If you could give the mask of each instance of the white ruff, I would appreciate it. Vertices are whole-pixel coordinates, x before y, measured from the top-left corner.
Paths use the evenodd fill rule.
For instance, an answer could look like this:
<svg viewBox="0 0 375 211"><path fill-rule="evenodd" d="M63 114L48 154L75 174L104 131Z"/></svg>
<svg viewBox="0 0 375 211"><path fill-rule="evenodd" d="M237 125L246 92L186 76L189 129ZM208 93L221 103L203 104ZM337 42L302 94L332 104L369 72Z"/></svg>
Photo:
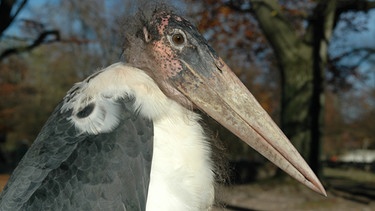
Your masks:
<svg viewBox="0 0 375 211"><path fill-rule="evenodd" d="M147 210L153 210L157 211L162 210L178 211L189 210L209 210L213 202L214 198L213 173L210 158L210 148L204 136L203 130L198 122L199 116L196 114L187 110L173 101L169 100L170 102L168 107L164 107L166 113L162 115L158 119L154 120L154 150L151 174L151 181L148 194Z"/></svg>
<svg viewBox="0 0 375 211"><path fill-rule="evenodd" d="M73 114L76 114L92 101L100 104L95 109L103 109L110 113L108 120L101 117L102 110L94 110L91 115L83 120L72 117L71 121L83 132L94 134L107 131L117 126L116 115L117 111L115 102L108 99L118 99L128 95L136 97L135 108L139 108L140 114L153 120L154 126L154 145L150 184L147 201L147 210L166 211L209 210L213 204L214 196L214 177L211 159L211 151L206 139L202 127L198 124L199 116L166 97L152 79L141 70L118 63L103 70L97 76L76 85L72 90L78 87L82 90L74 94L70 91L65 99L65 103L62 109L73 109Z"/></svg>

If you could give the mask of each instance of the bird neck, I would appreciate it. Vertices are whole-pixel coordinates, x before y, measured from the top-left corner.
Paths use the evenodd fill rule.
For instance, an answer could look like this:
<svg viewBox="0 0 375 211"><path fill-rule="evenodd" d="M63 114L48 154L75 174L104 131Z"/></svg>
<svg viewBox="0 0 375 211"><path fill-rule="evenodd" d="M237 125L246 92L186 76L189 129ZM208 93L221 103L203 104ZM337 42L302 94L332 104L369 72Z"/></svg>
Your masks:
<svg viewBox="0 0 375 211"><path fill-rule="evenodd" d="M214 177L213 168L211 160L211 148L204 133L203 129L199 123L199 115L186 109L174 101L165 99L169 103L163 104L168 106L163 108L167 111L154 120L154 148L150 183L147 202L147 210L208 210L212 206L214 199Z"/></svg>

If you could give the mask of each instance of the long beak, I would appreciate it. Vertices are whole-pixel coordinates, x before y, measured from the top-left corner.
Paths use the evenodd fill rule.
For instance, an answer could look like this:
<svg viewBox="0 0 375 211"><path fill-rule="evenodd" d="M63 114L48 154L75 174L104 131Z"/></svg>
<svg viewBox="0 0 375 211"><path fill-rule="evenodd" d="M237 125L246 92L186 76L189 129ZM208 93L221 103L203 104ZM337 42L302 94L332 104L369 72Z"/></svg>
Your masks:
<svg viewBox="0 0 375 211"><path fill-rule="evenodd" d="M326 196L326 191L314 173L285 135L274 122L249 91L222 60L221 58L215 58L212 64L205 63L204 65L181 60L185 67L183 72L177 77L172 80L175 87L188 98L198 107L228 129L253 148L291 176L313 190L321 194Z"/></svg>

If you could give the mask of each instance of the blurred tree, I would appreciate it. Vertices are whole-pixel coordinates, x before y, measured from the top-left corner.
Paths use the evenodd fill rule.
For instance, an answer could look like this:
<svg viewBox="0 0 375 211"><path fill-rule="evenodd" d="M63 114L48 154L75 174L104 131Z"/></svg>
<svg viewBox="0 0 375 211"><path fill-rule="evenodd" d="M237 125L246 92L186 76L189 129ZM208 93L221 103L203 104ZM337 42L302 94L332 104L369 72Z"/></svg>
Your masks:
<svg viewBox="0 0 375 211"><path fill-rule="evenodd" d="M7 137L7 133L12 130L14 122L6 120L11 119L14 114L15 109L14 108L18 96L13 95L20 87L18 86L19 80L23 78L25 73L25 69L17 67L18 68L12 67L8 64L0 64L0 96L2 100L0 103L0 144L5 143ZM27 0L20 1L12 0L8 0L6 1L2 0L0 3L0 39L2 39L5 31L14 21L17 16L27 3ZM4 163L5 159L0 149L0 162ZM4 56L4 54L9 54L0 50L0 62Z"/></svg>
<svg viewBox="0 0 375 211"><path fill-rule="evenodd" d="M27 0L18 1L16 0L1 0L0 3L0 21L1 19L0 26L0 38L3 34L3 33L13 22L22 9L23 9L27 2Z"/></svg>
<svg viewBox="0 0 375 211"><path fill-rule="evenodd" d="M274 119L279 119L279 110L280 89L278 81L278 73L274 67L275 59L268 53L269 49L266 40L258 29L255 19L250 13L239 13L233 10L221 1L193 1L195 4L189 4L187 15L193 18L198 28L213 47L249 89L266 111L272 115ZM226 148L232 153L228 154L230 160L235 161L247 160L253 162L263 162L264 158L256 153L244 143L241 141L232 141L238 138L214 121L209 121L209 125L213 131L221 131L217 134L221 140L223 140Z"/></svg>
<svg viewBox="0 0 375 211"><path fill-rule="evenodd" d="M333 31L339 21L352 21L342 16L348 13L366 12L375 7L375 2L362 0L297 1L291 0L284 1L268 0L263 1L251 0L243 0L237 1L227 0L223 1L206 1L197 3L200 7L192 8L192 12L199 14L194 16L200 23L200 29L205 31L206 37L214 42L219 39L220 46L231 46L239 51L251 50L255 53L245 53L252 64L256 64L255 59L267 59L267 47L264 43L265 38L271 46L281 78L281 126L283 130L297 148L308 161L315 172L320 172L320 154L322 129L323 123L324 93L325 81L327 74L324 70L328 70L336 74L330 74L329 82L338 81L339 76L346 79L355 71L345 71L344 67L355 70L359 64L349 67L337 61L345 59L354 54L359 55L364 60L374 52L372 48L350 49L337 57L330 58L328 48ZM224 33L231 34L223 39L224 34L216 34L218 28L223 28ZM358 26L348 25L347 30L357 30ZM254 16L256 21L248 17L249 13ZM239 42L237 37L241 37L243 41ZM233 46L232 42L241 44ZM231 25L235 21L239 25ZM367 54L360 55L364 50ZM232 47L226 47L230 52ZM205 8L200 10L196 8Z"/></svg>
<svg viewBox="0 0 375 211"><path fill-rule="evenodd" d="M0 63L0 128L0 173L2 169L9 168L9 157L5 155L5 146L9 133L13 132L18 122L14 120L17 112L17 108L21 100L25 98L25 93L29 93L33 91L28 87L20 84L20 81L24 79L27 71L24 64L20 62L16 62L13 60L11 60L6 63Z"/></svg>
<svg viewBox="0 0 375 211"><path fill-rule="evenodd" d="M358 71L360 62L349 65L344 62L355 56L367 61L373 53L372 48L349 48L341 53L327 55L327 49L332 31L336 27L338 22L346 22L345 28L363 31L362 24L353 24L354 18L346 11L351 11L356 16L360 10L365 12L374 7L373 1L347 0L313 1L309 0L299 1L290 0L282 1L269 0L263 1L247 0L197 1L193 4L172 1L178 7L186 7L190 10L189 14L199 23L198 27L255 95L265 109L276 119L280 119L283 129L316 170L318 166L320 129L320 124L322 113L324 78L331 84L332 90L340 84L350 89L350 75L361 75ZM97 68L119 60L122 42L121 37L122 32L121 21L122 17L137 10L138 2L125 0L110 1L98 0L88 2L71 0L63 1L48 1L44 2L20 0L2 0L0 6L0 82L2 98L0 109L0 124L8 123L6 131L13 131L10 139L14 140L27 139L32 141L53 107L75 81L79 80ZM353 123L358 125L365 124L365 114L345 124ZM279 93L283 93L281 100L283 110L279 111ZM20 16L21 12L27 10L26 15ZM247 153L249 148L239 148ZM228 135L228 139L234 139L233 135ZM277 81L281 78L281 86ZM337 118L338 122L345 119ZM331 109L341 109L339 106Z"/></svg>
<svg viewBox="0 0 375 211"><path fill-rule="evenodd" d="M31 144L55 106L62 98L70 87L76 82L94 71L99 67L104 66L119 60L122 48L120 18L127 10L131 10L130 1L117 1L109 3L107 1L99 0L87 2L65 1L47 1L43 2L14 0L0 1L0 128L0 154L7 154L0 156L0 170L6 163L13 165L17 163L20 158L21 154L13 153L18 147ZM111 13L114 9L119 12L117 16Z"/></svg>
<svg viewBox="0 0 375 211"><path fill-rule="evenodd" d="M33 102L32 97L36 92L35 87L23 82L28 79L28 65L24 60L10 57L12 55L18 54L23 52L30 51L44 43L50 43L59 40L59 32L56 30L45 30L45 27L40 22L29 19L19 19L18 16L23 11L27 4L27 0L18 1L16 0L4 0L0 2L0 93L1 100L0 107L0 170L9 170L17 164L19 159L23 156L24 150L21 151L14 149L23 146L28 145L27 141L29 137L25 136L26 131L23 133L17 133L17 140L10 143L7 140L12 139L14 133L25 121L21 120L30 120L24 118L31 114L26 112L26 115L21 115L22 107ZM13 36L5 33L10 27L16 25L14 24L22 22L23 29L31 29L31 34L35 34L35 38L28 39L30 32L25 36ZM23 43L19 45L11 41L15 41ZM10 148L14 153L9 153Z"/></svg>
<svg viewBox="0 0 375 211"><path fill-rule="evenodd" d="M283 17L282 12L276 1L250 1L253 5L252 10L271 45L278 60L281 72L282 88L282 101L281 126L285 132L308 160L311 166L315 172L319 172L320 147L322 120L322 113L324 98L324 86L325 70L328 58L328 47L331 36L335 26L340 19L342 13L350 11L359 11L366 12L370 9L375 7L375 3L371 1L341 1L331 0L329 1L315 1L313 5L309 2L303 2L308 6L312 7L311 14L304 17L307 22L303 36L297 36L296 30L293 30L291 23L286 17ZM301 12L291 5L296 2L283 1L284 7L290 7L289 13L294 16L299 16L306 13ZM329 66L336 66L336 64L331 61ZM357 50L351 49L352 54Z"/></svg>
<svg viewBox="0 0 375 211"><path fill-rule="evenodd" d="M37 37L25 45L18 46L5 49L0 52L0 61L9 56L13 54L21 53L26 51L30 51L36 47L42 44L55 42L60 40L60 34L58 30L46 30L44 25L38 21L34 20L24 19L22 21L25 26L34 30L38 31ZM4 32L15 22L16 18L25 6L28 0L23 0L19 1L15 0L2 0L0 3L0 18L1 22L0 25L0 38L4 39ZM15 38L12 39L24 39L20 37Z"/></svg>
<svg viewBox="0 0 375 211"><path fill-rule="evenodd" d="M327 95L327 99L325 103L326 114L325 119L325 123L330 126L325 131L324 143L326 151L330 153L326 156L330 157L339 155L351 150L360 148L369 149L375 149L375 127L373 123L374 122L373 118L375 114L375 85L367 92L356 92L346 93L342 96L330 90L326 91ZM342 112L350 113L356 115L341 115ZM344 98L344 101L340 101L339 98Z"/></svg>

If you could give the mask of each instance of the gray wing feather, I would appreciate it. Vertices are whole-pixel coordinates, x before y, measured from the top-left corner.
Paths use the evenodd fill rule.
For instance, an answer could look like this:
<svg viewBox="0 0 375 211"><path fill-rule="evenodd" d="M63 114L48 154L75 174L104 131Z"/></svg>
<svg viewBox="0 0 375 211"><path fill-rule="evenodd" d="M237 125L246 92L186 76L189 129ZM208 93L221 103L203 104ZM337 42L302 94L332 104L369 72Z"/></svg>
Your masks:
<svg viewBox="0 0 375 211"><path fill-rule="evenodd" d="M61 113L62 103L57 107L37 138L15 170L0 196L0 210L145 210L150 174L153 144L153 126L151 121L142 117L133 109L134 99L126 98L117 102L121 108L120 120L119 125L110 132L93 135L80 133L68 119L71 115L71 110Z"/></svg>

